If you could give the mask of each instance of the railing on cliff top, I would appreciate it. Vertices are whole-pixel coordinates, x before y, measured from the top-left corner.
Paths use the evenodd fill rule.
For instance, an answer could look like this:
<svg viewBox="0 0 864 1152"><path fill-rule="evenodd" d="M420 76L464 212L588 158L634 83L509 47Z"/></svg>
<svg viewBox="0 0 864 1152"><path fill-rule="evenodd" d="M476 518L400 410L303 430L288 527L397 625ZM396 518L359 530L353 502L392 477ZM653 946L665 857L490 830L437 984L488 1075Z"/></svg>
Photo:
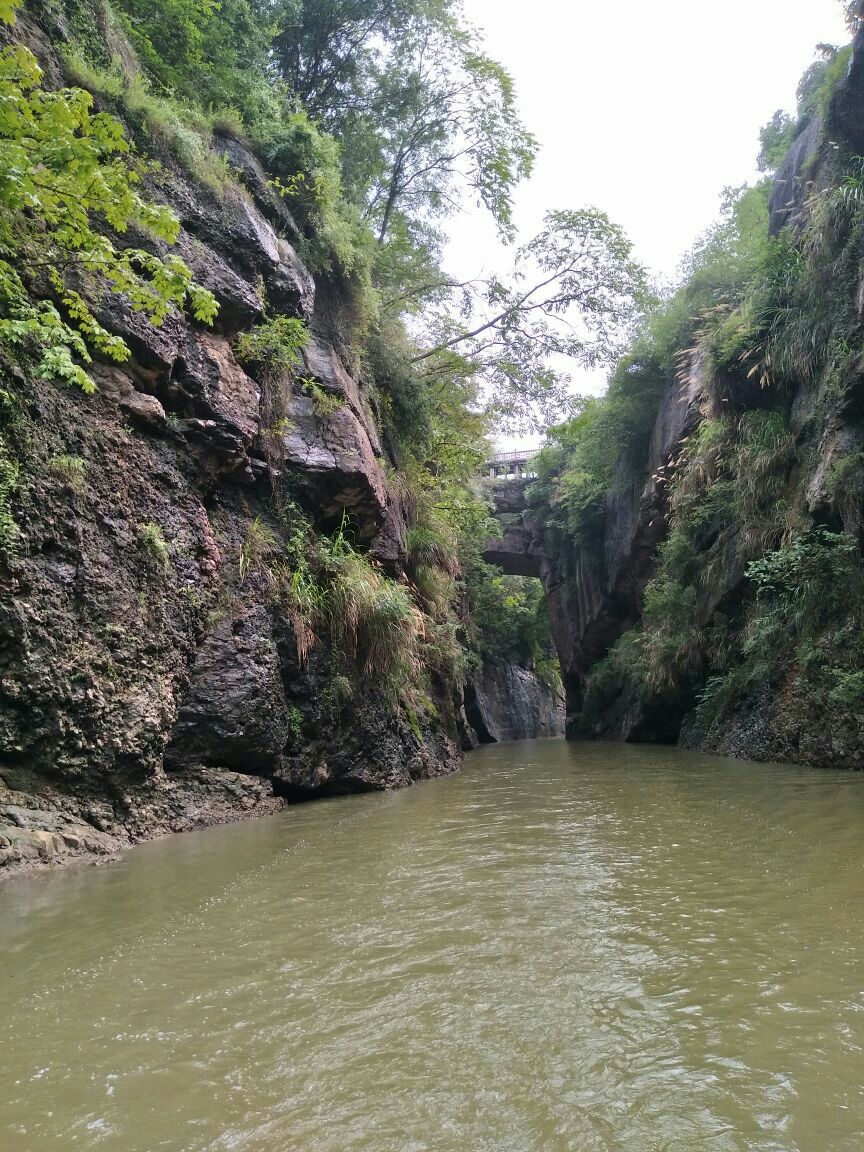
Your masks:
<svg viewBox="0 0 864 1152"><path fill-rule="evenodd" d="M492 479L506 479L510 480L536 477L536 472L528 466L538 455L538 449L497 452L484 464L484 469Z"/></svg>

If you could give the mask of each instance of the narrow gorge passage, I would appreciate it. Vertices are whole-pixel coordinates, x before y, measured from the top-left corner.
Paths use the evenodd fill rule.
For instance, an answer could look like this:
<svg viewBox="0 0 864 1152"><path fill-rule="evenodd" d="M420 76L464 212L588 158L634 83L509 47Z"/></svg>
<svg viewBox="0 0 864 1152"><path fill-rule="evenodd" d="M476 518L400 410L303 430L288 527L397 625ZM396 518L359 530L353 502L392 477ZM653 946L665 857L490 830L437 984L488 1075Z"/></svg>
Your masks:
<svg viewBox="0 0 864 1152"><path fill-rule="evenodd" d="M696 5L670 0L519 6L488 0L0 0L0 1152L863 1152L864 1128L864 0Z"/></svg>
<svg viewBox="0 0 864 1152"><path fill-rule="evenodd" d="M8 882L0 892L0 961L4 1008L0 1025L0 1127L4 1152L289 1152L527 1152L695 1152L860 1152L864 1138L862 956L864 915L859 862L864 823L864 792L859 775L728 761L673 749L548 742L488 746L468 756L462 773L417 788L297 806L271 818L178 836L135 848L110 867L78 866Z"/></svg>

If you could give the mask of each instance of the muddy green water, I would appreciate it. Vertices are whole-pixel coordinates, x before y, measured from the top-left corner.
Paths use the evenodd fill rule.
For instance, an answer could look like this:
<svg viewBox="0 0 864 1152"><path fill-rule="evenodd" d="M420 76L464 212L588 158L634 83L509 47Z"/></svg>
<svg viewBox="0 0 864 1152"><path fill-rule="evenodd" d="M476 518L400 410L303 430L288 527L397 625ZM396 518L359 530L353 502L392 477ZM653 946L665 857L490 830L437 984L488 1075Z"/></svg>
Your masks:
<svg viewBox="0 0 864 1152"><path fill-rule="evenodd" d="M667 750L543 743L492 747L470 756L461 775L404 792L299 806L268 820L190 834L139 847L108 867L83 866L6 883L0 894L0 1150L11 1152L101 1149L107 1152L502 1152L860 1152L864 1147L864 776L733 763Z"/></svg>

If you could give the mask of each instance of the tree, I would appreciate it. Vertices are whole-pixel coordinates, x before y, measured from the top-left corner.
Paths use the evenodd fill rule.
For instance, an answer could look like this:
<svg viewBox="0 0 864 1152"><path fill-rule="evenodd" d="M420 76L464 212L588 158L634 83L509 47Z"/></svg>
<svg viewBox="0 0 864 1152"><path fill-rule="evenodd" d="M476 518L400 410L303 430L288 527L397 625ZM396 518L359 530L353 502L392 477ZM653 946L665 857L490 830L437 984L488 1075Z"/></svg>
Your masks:
<svg viewBox="0 0 864 1152"><path fill-rule="evenodd" d="M506 282L495 276L472 286L461 285L461 316L454 320L452 297L436 309L427 328L428 346L414 356L414 365L422 365L431 387L437 377L449 374L478 377L500 425L517 429L544 426L571 410L570 379L562 366L568 359L588 368L610 363L621 353L636 320L649 298L644 270L632 259L632 245L622 230L597 209L548 212L541 233L517 251L511 276Z"/></svg>
<svg viewBox="0 0 864 1152"><path fill-rule="evenodd" d="M381 246L387 241L400 215L412 223L428 222L459 208L460 183L489 209L503 236L512 237L512 190L531 168L537 145L518 117L512 80L504 68L483 53L477 33L464 24L455 0L289 0L277 13L282 27L275 40L275 57L281 75L311 115L341 142L345 188L363 208Z"/></svg>
<svg viewBox="0 0 864 1152"><path fill-rule="evenodd" d="M263 0L259 7L277 28L272 47L277 70L309 115L326 129L339 135L352 114L367 107L369 83L378 71L380 58L405 24L418 0L277 0L274 4Z"/></svg>
<svg viewBox="0 0 864 1152"><path fill-rule="evenodd" d="M759 134L760 150L757 159L757 166L760 172L774 172L782 162L796 133L796 120L786 112L778 109L771 118L761 129Z"/></svg>
<svg viewBox="0 0 864 1152"><path fill-rule="evenodd" d="M864 0L841 0L846 14L847 23L850 29L854 33L859 29L864 18Z"/></svg>
<svg viewBox="0 0 864 1152"><path fill-rule="evenodd" d="M78 88L47 92L41 86L42 73L32 53L19 45L0 51L0 341L40 350L40 374L73 381L89 392L93 386L80 362L90 361L90 348L117 361L128 359L129 351L122 339L107 332L97 321L82 293L110 288L125 295L132 307L159 324L171 306L189 302L196 318L211 323L218 307L212 294L194 284L188 267L177 256L156 257L141 249L116 245L110 235L122 235L132 223L171 243L180 231L178 221L167 208L148 204L136 190L137 176L128 163L129 146L120 122L109 114L92 112L92 96ZM0 19L14 21L14 6L0 0Z"/></svg>
<svg viewBox="0 0 864 1152"><path fill-rule="evenodd" d="M373 108L377 129L378 154L366 212L381 244L385 243L396 213L411 219L433 218L460 209L458 184L462 182L488 209L504 238L512 238L512 192L518 181L530 174L537 144L518 118L512 81L505 69L480 51L476 36L448 17L414 26L394 45L381 76Z"/></svg>
<svg viewBox="0 0 864 1152"><path fill-rule="evenodd" d="M796 93L798 104L797 112L800 121L809 116L820 107L820 96L824 95L826 80L830 80L842 50L835 45L820 43L815 46L816 59L804 72L799 82Z"/></svg>
<svg viewBox="0 0 864 1152"><path fill-rule="evenodd" d="M173 95L205 107L232 107L242 112L248 125L266 109L278 113L278 103L268 91L267 62L273 30L262 13L257 13L247 0L157 0L118 0L117 7L129 37L143 65L159 87Z"/></svg>

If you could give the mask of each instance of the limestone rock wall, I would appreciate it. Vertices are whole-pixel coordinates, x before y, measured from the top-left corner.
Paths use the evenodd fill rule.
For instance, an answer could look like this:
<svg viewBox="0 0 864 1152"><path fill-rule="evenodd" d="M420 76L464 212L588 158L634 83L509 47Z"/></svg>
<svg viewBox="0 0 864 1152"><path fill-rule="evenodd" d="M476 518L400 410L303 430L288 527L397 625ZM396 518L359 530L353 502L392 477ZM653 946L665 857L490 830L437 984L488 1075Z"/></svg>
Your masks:
<svg viewBox="0 0 864 1152"><path fill-rule="evenodd" d="M636 470L623 462L606 499L605 527L601 547L580 551L558 532L542 529L542 516L536 519L532 550L542 556L541 570L567 694L567 733L573 737L615 737L638 741L677 742L708 751L760 760L781 760L836 767L864 767L864 713L846 710L841 723L826 724L825 701L808 691L794 667L781 685L765 685L705 732L694 721L695 692L676 700L658 693L654 702L614 698L587 726L582 707L587 675L622 634L639 623L643 592L655 570L657 546L665 535L666 489L661 475L704 416L718 415L697 355L691 355L680 380L670 380L658 409L646 465ZM782 498L801 511L802 525L849 523L848 509L864 507L861 479L850 473L839 490L829 482L834 463L864 450L864 379L857 377L838 395L822 380L789 386L789 427L795 438L796 463ZM772 230L799 227L808 195L829 181L838 140L854 155L864 148L864 31L854 45L847 76L834 95L826 116L814 113L776 175L770 208ZM717 610L736 620L746 593L743 566L709 580L698 611L707 626ZM756 384L729 385L734 410L760 407ZM856 301L859 319L864 313L864 267L860 265ZM734 388L752 390L747 396L734 394Z"/></svg>
<svg viewBox="0 0 864 1152"><path fill-rule="evenodd" d="M547 596L552 632L559 656L566 693L568 736L581 735L578 725L586 675L620 635L638 621L643 591L653 571L654 555L664 532L665 490L658 478L678 453L683 439L692 431L699 419L701 395L701 367L697 359L692 363L685 380L671 379L659 407L645 467L636 469L626 462L619 463L617 480L606 496L605 533L601 550L582 552L559 532L546 528L542 549L541 576Z"/></svg>

